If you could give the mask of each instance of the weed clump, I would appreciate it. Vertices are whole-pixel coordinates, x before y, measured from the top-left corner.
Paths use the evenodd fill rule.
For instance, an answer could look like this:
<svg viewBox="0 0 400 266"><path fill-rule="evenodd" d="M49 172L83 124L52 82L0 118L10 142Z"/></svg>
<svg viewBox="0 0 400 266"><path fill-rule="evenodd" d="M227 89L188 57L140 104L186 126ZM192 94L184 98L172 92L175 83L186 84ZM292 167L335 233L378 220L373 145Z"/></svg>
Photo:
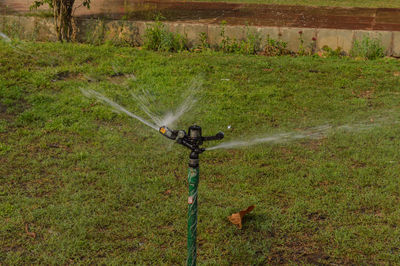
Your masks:
<svg viewBox="0 0 400 266"><path fill-rule="evenodd" d="M304 38L303 31L301 30L298 32L299 36L299 46L297 54L299 56L309 56L315 54L317 47L317 43L316 45L317 40L316 36L311 39L311 43L307 44Z"/></svg>
<svg viewBox="0 0 400 266"><path fill-rule="evenodd" d="M350 52L350 56L355 57L360 57L365 59L372 60L379 58L381 58L385 56L384 49L382 45L380 40L375 38L364 37L361 41L357 40L355 40L352 48Z"/></svg>
<svg viewBox="0 0 400 266"><path fill-rule="evenodd" d="M268 34L267 39L267 41L264 49L264 53L263 54L267 56L276 56L287 55L291 54L289 50L287 48L287 42L285 42L281 40L276 40L272 39Z"/></svg>
<svg viewBox="0 0 400 266"><path fill-rule="evenodd" d="M198 45L197 45L196 49L193 50L195 51L209 51L211 48L210 44L208 42L208 37L207 33L203 32L202 31L199 35L200 44Z"/></svg>
<svg viewBox="0 0 400 266"><path fill-rule="evenodd" d="M150 50L157 51L174 52L178 52L188 50L188 45L187 38L178 33L174 33L167 30L165 25L161 21L156 21L154 24L146 29L144 41L144 48Z"/></svg>
<svg viewBox="0 0 400 266"><path fill-rule="evenodd" d="M221 51L227 53L248 54L246 55L256 54L260 51L261 39L259 35L255 33L251 33L247 27L246 30L246 38L243 40L231 39L225 35L225 29L226 21L221 22L221 30L220 35L222 39L220 44L218 48Z"/></svg>
<svg viewBox="0 0 400 266"><path fill-rule="evenodd" d="M254 33L252 33L248 30L247 29L246 38L245 40L241 42L241 52L245 54L256 54L258 51L259 53L261 42L261 38L258 34Z"/></svg>
<svg viewBox="0 0 400 266"><path fill-rule="evenodd" d="M321 50L322 50L322 55L323 57L327 57L340 58L345 56L346 54L341 47L337 47L336 49L332 49L332 48L326 45L324 45Z"/></svg>

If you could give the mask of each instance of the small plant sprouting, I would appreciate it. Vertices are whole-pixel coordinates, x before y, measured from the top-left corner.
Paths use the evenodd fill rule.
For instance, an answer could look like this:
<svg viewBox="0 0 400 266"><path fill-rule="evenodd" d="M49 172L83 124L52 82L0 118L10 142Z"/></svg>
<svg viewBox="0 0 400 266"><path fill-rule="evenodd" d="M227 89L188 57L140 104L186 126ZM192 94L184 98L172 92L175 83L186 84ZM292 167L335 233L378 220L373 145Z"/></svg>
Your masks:
<svg viewBox="0 0 400 266"><path fill-rule="evenodd" d="M315 54L317 50L317 37L315 37L315 36L311 38L311 42L307 44L306 45L302 29L298 32L299 36L299 48L297 54L299 56L309 56Z"/></svg>
<svg viewBox="0 0 400 266"><path fill-rule="evenodd" d="M303 31L299 31L298 34L299 32L299 40L300 44L299 45L298 54L299 56L303 56L306 55L306 51L304 45Z"/></svg>
<svg viewBox="0 0 400 266"><path fill-rule="evenodd" d="M311 54L315 54L317 50L317 39L316 37L312 37L311 50Z"/></svg>
<svg viewBox="0 0 400 266"><path fill-rule="evenodd" d="M226 53L232 53L245 54L249 55L258 53L260 49L261 40L260 36L256 33L251 33L248 27L246 27L246 38L242 40L231 39L225 35L225 29L226 21L222 21L221 26L221 30L220 35L222 38L219 48L222 51Z"/></svg>
<svg viewBox="0 0 400 266"><path fill-rule="evenodd" d="M210 50L210 44L208 42L208 37L207 33L203 32L202 31L199 35L200 44L197 46L197 50L203 51L207 51Z"/></svg>
<svg viewBox="0 0 400 266"><path fill-rule="evenodd" d="M272 39L268 34L266 45L264 49L264 54L267 56L277 56L286 55L290 54L290 52L287 48L287 43L281 40L276 40Z"/></svg>
<svg viewBox="0 0 400 266"><path fill-rule="evenodd" d="M334 57L339 58L345 56L345 53L341 47L334 49L331 48L326 45L324 46L323 46L321 50L322 50L322 56L325 57Z"/></svg>
<svg viewBox="0 0 400 266"><path fill-rule="evenodd" d="M379 58L381 58L385 56L384 49L382 45L380 40L375 38L371 38L367 36L365 36L361 41L357 40L354 41L353 46L350 52L350 56L355 57L360 57L365 59L372 60Z"/></svg>
<svg viewBox="0 0 400 266"><path fill-rule="evenodd" d="M257 54L260 50L261 42L261 38L258 33L251 33L248 27L246 27L246 38L241 44L241 53L246 54Z"/></svg>
<svg viewBox="0 0 400 266"><path fill-rule="evenodd" d="M145 33L144 42L144 48L150 50L157 51L174 52L178 52L188 50L188 45L187 38L178 33L174 33L167 30L165 25L157 19L154 24L147 28Z"/></svg>
<svg viewBox="0 0 400 266"><path fill-rule="evenodd" d="M221 23L221 30L220 34L221 38L222 38L221 43L219 46L220 50L225 51L223 52L228 52L229 50L230 42L230 38L226 36L225 35L225 27L227 23L227 21L223 20Z"/></svg>
<svg viewBox="0 0 400 266"><path fill-rule="evenodd" d="M100 45L104 44L105 40L106 32L106 28L105 21L102 19L97 19L97 24L96 22L94 30L90 31L87 32L86 39L87 42L93 45Z"/></svg>

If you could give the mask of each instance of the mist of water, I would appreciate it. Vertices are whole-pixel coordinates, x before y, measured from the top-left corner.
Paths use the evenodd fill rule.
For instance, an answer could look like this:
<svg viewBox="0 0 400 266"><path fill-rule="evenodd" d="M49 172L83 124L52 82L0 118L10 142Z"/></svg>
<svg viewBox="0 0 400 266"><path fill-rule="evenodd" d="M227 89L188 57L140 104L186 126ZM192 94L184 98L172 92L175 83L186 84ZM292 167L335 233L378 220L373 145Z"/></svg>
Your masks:
<svg viewBox="0 0 400 266"><path fill-rule="evenodd" d="M150 118L151 118L156 125L160 126L164 126L173 127L178 120L188 111L192 108L195 103L197 102L193 95L189 95L180 105L175 111L169 111L162 115L158 115L153 112L149 109L150 104L148 98L143 96L139 96L132 94L132 95L141 108L146 114Z"/></svg>
<svg viewBox="0 0 400 266"><path fill-rule="evenodd" d="M2 40L13 49L13 51L20 55L27 57L29 57L35 60L39 60L39 58L26 51L27 50L22 43L20 43L12 42L12 41L8 36L1 32L0 33L0 41L2 41Z"/></svg>
<svg viewBox="0 0 400 266"><path fill-rule="evenodd" d="M175 112L167 112L162 119L160 124L163 125L171 126L175 124L176 121L180 118L193 107L193 105L197 102L196 99L195 100L193 96L188 96L177 109Z"/></svg>
<svg viewBox="0 0 400 266"><path fill-rule="evenodd" d="M198 77L193 79L186 94L189 94L180 105L173 111L168 111L162 114L159 111L160 107L155 104L152 95L148 91L144 90L139 94L131 94L135 101L142 110L153 122L150 122L143 118L137 115L132 113L122 106L99 93L93 90L80 88L82 92L85 96L95 98L111 106L115 111L124 113L131 117L136 119L148 126L158 131L161 126L174 127L176 122L187 112L194 106L197 101L195 98L196 91L202 86L202 77ZM136 81L134 74L127 75L122 73L115 65L111 65L116 75L123 75L128 80ZM155 108L155 112L151 110Z"/></svg>
<svg viewBox="0 0 400 266"><path fill-rule="evenodd" d="M8 36L1 32L0 33L0 38L4 40L5 42L10 43L11 41L11 40Z"/></svg>
<svg viewBox="0 0 400 266"><path fill-rule="evenodd" d="M151 123L139 116L132 113L122 106L113 101L101 94L93 90L89 89L85 89L81 88L81 91L85 96L93 98L93 97L98 99L105 103L106 103L111 106L114 110L125 113L126 114L131 117L136 119L146 125L153 129L158 131L159 127L156 125Z"/></svg>
<svg viewBox="0 0 400 266"><path fill-rule="evenodd" d="M152 111L149 107L152 106L151 101L151 94L147 91L143 91L141 95L132 94L133 97L139 105L140 107L153 122L160 127L163 126L173 127L178 120L186 113L196 104L197 100L194 95L195 95L197 90L202 86L202 79L197 78L192 81L187 92L188 95L178 107L175 111L168 111L163 114L159 115Z"/></svg>
<svg viewBox="0 0 400 266"><path fill-rule="evenodd" d="M203 83L203 79L199 76L192 80L191 84L188 89L187 93L188 95L185 99L175 111L175 112L170 111L166 113L163 117L161 121L161 125L173 126L182 116L193 108L197 102L197 100L195 96L198 90L202 87Z"/></svg>
<svg viewBox="0 0 400 266"><path fill-rule="evenodd" d="M174 127L176 122L186 113L194 106L197 101L195 97L197 90L201 87L204 79L200 75L193 79L187 91L183 93L180 97L184 96L185 94L188 95L178 107L173 111L171 109L163 113L160 112L160 107L154 103L154 98L149 91L143 90L139 93L136 94L132 93L131 94L135 101L142 110L153 122L153 123L159 127L166 126L170 127ZM115 75L124 77L126 81L137 81L136 75L132 74L124 74L120 67L116 65L111 65ZM125 87L129 88L129 84L125 83Z"/></svg>
<svg viewBox="0 0 400 266"><path fill-rule="evenodd" d="M254 145L262 143L274 143L272 144L284 143L297 140L306 139L318 139L323 137L328 131L332 129L332 126L328 125L324 125L317 127L311 128L307 130L296 132L289 132L273 134L265 136L260 137L256 137L245 140L236 140L222 143L212 147L206 148L206 150L227 149L239 147L245 147Z"/></svg>
<svg viewBox="0 0 400 266"><path fill-rule="evenodd" d="M373 128L381 126L387 123L394 124L399 122L393 119L383 118L379 118L374 121L362 122L364 123L347 124L339 126L326 125L310 128L306 130L272 134L266 136L258 137L253 137L243 140L235 140L222 143L212 147L206 148L206 150L227 149L241 147L246 147L258 144L265 143L275 144L286 143L298 140L307 139L320 139L326 137L330 133L338 131L359 132L372 129Z"/></svg>

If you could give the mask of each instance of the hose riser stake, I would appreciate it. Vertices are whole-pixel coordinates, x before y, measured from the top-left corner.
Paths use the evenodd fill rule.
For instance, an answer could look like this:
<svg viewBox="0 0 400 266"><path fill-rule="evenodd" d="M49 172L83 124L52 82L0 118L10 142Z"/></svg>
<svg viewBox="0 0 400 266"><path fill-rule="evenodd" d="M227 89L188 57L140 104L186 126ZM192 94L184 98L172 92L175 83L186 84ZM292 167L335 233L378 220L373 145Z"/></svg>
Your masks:
<svg viewBox="0 0 400 266"><path fill-rule="evenodd" d="M199 167L189 167L188 176L189 195L188 200L188 220L187 243L188 254L187 259L187 265L196 265L197 250L196 247L197 225L197 217L198 201L197 201L199 177Z"/></svg>
<svg viewBox="0 0 400 266"><path fill-rule="evenodd" d="M225 135L221 132L220 132L214 136L204 137L202 135L202 130L200 126L194 125L189 127L188 134L183 130L173 130L165 126L160 127L159 131L161 134L169 139L174 140L179 144L180 144L192 150L189 156L188 187L189 185L188 208L188 239L187 246L188 250L187 265L192 266L196 265L196 260L197 254L196 247L197 225L197 202L198 194L199 172L199 155L206 150L200 147L204 141L221 140Z"/></svg>

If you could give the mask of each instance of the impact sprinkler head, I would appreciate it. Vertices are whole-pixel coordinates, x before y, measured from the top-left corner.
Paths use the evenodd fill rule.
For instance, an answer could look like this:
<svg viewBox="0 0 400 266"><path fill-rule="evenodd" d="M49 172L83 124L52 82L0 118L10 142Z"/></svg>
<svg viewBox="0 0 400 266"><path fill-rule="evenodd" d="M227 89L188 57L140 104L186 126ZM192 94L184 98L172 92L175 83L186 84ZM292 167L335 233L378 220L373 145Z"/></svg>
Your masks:
<svg viewBox="0 0 400 266"><path fill-rule="evenodd" d="M215 136L205 136L207 137L202 136L202 127L195 125L189 126L188 133L183 130L173 130L165 126L160 127L159 132L166 137L172 140L176 140L177 143L182 145L190 149L193 153L199 154L205 151L205 148L200 147L203 143L205 141L220 140L224 138L224 133L222 132L217 133Z"/></svg>

